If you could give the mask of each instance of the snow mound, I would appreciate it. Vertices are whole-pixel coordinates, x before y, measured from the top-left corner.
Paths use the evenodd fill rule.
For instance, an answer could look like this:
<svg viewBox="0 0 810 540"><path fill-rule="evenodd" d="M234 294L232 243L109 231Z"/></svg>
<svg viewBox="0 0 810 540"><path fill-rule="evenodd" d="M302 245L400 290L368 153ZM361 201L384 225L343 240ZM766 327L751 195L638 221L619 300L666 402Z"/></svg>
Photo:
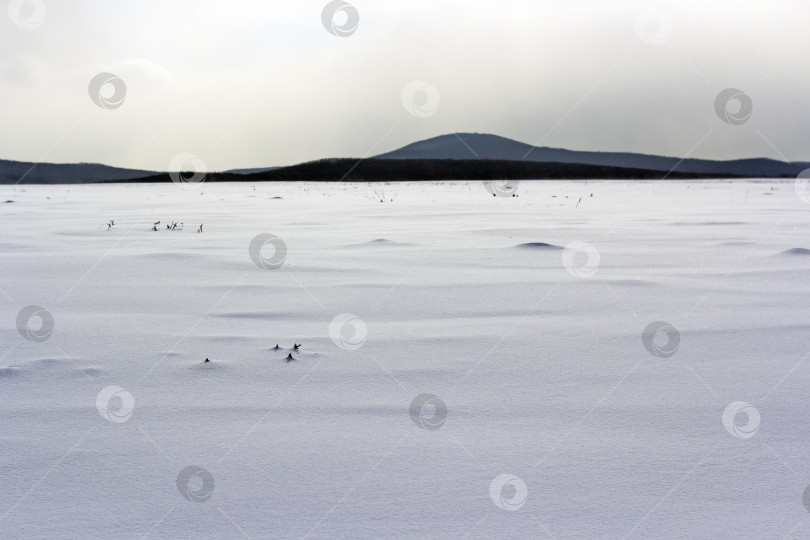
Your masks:
<svg viewBox="0 0 810 540"><path fill-rule="evenodd" d="M522 249L541 250L557 250L564 249L560 246L542 242L530 242L526 243L519 244L513 247Z"/></svg>
<svg viewBox="0 0 810 540"><path fill-rule="evenodd" d="M782 253L786 255L799 256L806 256L810 255L810 249L796 247L798 248L794 248L788 249L782 252Z"/></svg>
<svg viewBox="0 0 810 540"><path fill-rule="evenodd" d="M747 225L747 222L739 221L713 221L691 222L685 222L681 221L671 223L672 225L679 226L703 226L701 227L710 226L726 226Z"/></svg>
<svg viewBox="0 0 810 540"><path fill-rule="evenodd" d="M104 373L100 368L93 366L87 366L77 365L76 361L60 358L40 358L1 368L0 369L0 378L11 377L30 374L38 378L45 377L51 375L57 375L61 378L84 377L96 377Z"/></svg>
<svg viewBox="0 0 810 540"><path fill-rule="evenodd" d="M254 312L237 312L216 314L215 316L221 318L244 319L266 320L271 319L279 319L286 320L295 317L296 314L288 312L252 311Z"/></svg>
<svg viewBox="0 0 810 540"><path fill-rule="evenodd" d="M22 372L19 367L13 366L7 367L0 367L0 380L8 378L16 377L22 374Z"/></svg>
<svg viewBox="0 0 810 540"><path fill-rule="evenodd" d="M611 280L607 282L611 285L631 287L645 287L650 286L656 284L651 281L640 279L620 279L616 280Z"/></svg>
<svg viewBox="0 0 810 540"><path fill-rule="evenodd" d="M371 246L384 247L405 247L413 245L409 243L403 243L384 238L378 238L373 240L361 243L348 245L345 247L360 248L366 248Z"/></svg>

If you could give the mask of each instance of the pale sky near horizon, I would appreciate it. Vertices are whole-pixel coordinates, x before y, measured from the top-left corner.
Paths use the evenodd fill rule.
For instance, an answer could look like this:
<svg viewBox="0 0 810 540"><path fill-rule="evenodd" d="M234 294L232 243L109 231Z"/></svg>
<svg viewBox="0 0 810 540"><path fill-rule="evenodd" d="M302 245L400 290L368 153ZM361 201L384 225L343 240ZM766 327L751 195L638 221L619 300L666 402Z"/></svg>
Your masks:
<svg viewBox="0 0 810 540"><path fill-rule="evenodd" d="M97 163L165 171L176 154L189 153L199 156L210 170L290 164L325 157L362 157L389 151L414 141L454 131L493 133L532 144L582 150L625 151L716 159L763 157L810 162L810 2L805 0L745 1L516 0L410 1L350 0L360 18L355 32L342 38L331 34L321 21L326 0L208 1L164 1L38 0L45 12L22 0L4 1L0 19L0 158L28 161ZM723 122L715 111L715 97L726 88L741 89L754 105L749 119L738 126ZM117 75L127 86L121 107L105 109L93 102L87 89L92 78L102 71ZM435 88L438 106L421 92L414 103L426 114L412 114L403 103L403 89L413 81L425 81ZM335 23L343 25L345 13L337 13Z"/></svg>

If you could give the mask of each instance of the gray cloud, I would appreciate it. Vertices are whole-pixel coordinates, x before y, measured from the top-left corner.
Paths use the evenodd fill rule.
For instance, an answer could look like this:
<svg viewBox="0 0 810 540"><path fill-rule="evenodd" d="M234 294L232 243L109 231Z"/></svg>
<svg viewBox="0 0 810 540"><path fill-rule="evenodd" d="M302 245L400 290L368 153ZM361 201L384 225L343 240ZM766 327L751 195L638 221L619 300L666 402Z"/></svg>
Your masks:
<svg viewBox="0 0 810 540"><path fill-rule="evenodd" d="M188 151L202 157L210 169L285 164L328 156L360 156L383 152L415 140L453 131L491 132L530 143L577 149L626 151L712 158L764 156L810 161L810 112L805 100L810 82L810 43L805 39L810 3L787 0L768 2L655 2L672 24L664 43L652 46L637 35L637 15L653 4L636 1L469 1L353 2L360 14L360 27L349 37L335 37L322 27L321 11L326 1L218 2L213 1L116 3L78 0L69 3L48 1L46 19L37 29L21 29L8 17L0 17L0 90L7 105L0 110L0 140L4 158L68 162L99 161L121 166L164 169L175 154ZM727 87L741 88L752 97L755 111L743 126L726 125L714 114L714 96ZM117 110L103 110L87 98L88 80L101 71L115 73L127 82L126 102ZM401 102L402 88L412 80L429 81L442 97L437 113L424 119L409 114ZM665 27L652 24L653 35Z"/></svg>

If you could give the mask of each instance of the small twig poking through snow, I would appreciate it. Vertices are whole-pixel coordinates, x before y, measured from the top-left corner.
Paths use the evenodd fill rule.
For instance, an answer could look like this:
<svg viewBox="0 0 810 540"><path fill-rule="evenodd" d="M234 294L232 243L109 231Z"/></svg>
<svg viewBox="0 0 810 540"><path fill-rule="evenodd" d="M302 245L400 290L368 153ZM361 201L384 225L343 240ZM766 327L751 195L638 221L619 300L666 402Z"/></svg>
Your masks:
<svg viewBox="0 0 810 540"><path fill-rule="evenodd" d="M203 225L202 223L199 227L198 231L196 232L200 233L203 232Z"/></svg>
<svg viewBox="0 0 810 540"><path fill-rule="evenodd" d="M107 224L109 231L113 226L114 228L115 223L114 220L110 220Z"/></svg>
<svg viewBox="0 0 810 540"><path fill-rule="evenodd" d="M166 223L166 230L183 230L185 224L182 222L178 225L177 221L172 221L171 224ZM157 232L158 227L161 223L161 221L156 221L153 225L152 230ZM202 224L199 231L197 232L202 232Z"/></svg>
<svg viewBox="0 0 810 540"><path fill-rule="evenodd" d="M388 194L384 186L374 186L370 183L370 187L372 187L372 194L367 194L367 198L374 200L378 200L382 203L387 200L392 203L398 194Z"/></svg>

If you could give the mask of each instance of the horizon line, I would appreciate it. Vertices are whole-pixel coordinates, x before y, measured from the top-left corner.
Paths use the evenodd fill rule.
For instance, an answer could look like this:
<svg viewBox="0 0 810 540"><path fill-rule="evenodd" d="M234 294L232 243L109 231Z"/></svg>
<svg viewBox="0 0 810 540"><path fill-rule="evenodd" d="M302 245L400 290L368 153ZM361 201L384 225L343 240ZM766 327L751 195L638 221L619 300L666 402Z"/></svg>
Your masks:
<svg viewBox="0 0 810 540"><path fill-rule="evenodd" d="M703 157L688 157L673 155L658 154L629 150L610 150L576 149L554 146L537 146L524 141L490 132L478 132L463 131L459 132L447 132L414 141L375 155L364 157L347 155L343 156L332 155L279 165L253 165L232 167L216 171L212 170L206 171L223 173L236 170L252 169L282 168L331 159L348 159L363 160L376 159L380 156L398 151L415 144L444 137L472 135L496 137L528 146L534 149L542 149L559 150L578 153L626 154L671 159L703 161L722 163L751 160L767 160L784 164L810 163L810 159L793 161L761 155L757 156L737 157L729 159L719 159ZM95 161L58 162L40 161L30 161L0 157L0 161L42 165L93 165L121 169L160 173L165 172L175 172L170 168L159 170L148 168L124 166ZM480 158L476 156L463 159L476 160L492 160L497 158ZM396 159L462 159L460 158L392 158ZM524 159L506 160L508 161L535 161Z"/></svg>

